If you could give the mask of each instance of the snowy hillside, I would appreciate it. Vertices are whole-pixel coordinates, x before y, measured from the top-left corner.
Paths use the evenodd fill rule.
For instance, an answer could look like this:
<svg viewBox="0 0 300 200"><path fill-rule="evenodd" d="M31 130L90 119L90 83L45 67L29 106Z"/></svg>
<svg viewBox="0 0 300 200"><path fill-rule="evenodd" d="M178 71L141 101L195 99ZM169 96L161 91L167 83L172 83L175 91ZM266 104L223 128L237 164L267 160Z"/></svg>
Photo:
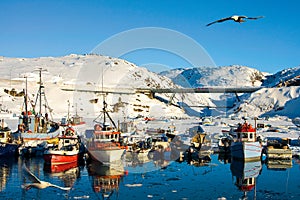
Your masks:
<svg viewBox="0 0 300 200"><path fill-rule="evenodd" d="M291 68L280 71L272 75L267 76L266 79L267 80L264 80L262 85L266 87L285 86L287 86L300 85L300 67L294 67L296 68Z"/></svg>
<svg viewBox="0 0 300 200"><path fill-rule="evenodd" d="M11 58L1 57L0 61L1 89L1 93L3 102L2 106L4 110L8 109L11 113L19 113L23 108L23 97L13 97L2 92L4 89L9 90L13 88L18 92L22 91L25 87L25 77L27 77L29 98L34 105L38 89L39 73L38 68L42 68L42 78L45 88L45 92L49 106L53 109L53 113L59 115L67 112L68 100L83 116L97 116L102 106L103 95L101 93L65 91L61 89L76 89L94 91L133 91L133 88L171 88L178 87L169 78L152 73L145 68L138 67L124 60L105 56L95 55L72 55L54 58L53 57L31 58ZM133 117L138 115L147 116L168 116L187 117L182 109L177 106L170 106L159 100L169 101L171 94L163 94L157 95L160 100L155 98L151 99L144 94L135 94L131 95L119 94L107 94L106 100L110 106L109 108L116 113ZM191 94L175 94L173 102L175 105L182 101L187 105L214 105L208 98L202 96Z"/></svg>
<svg viewBox="0 0 300 200"><path fill-rule="evenodd" d="M237 104L229 113L234 113L239 116L246 116L244 115L253 116L285 116L291 118L300 117L300 112L298 108L300 101L300 83L299 78L300 74L300 70L299 66L294 68L287 69L277 72L276 74L267 76L263 82L262 86L266 88L260 90L254 93L250 94L246 94L242 96L243 101Z"/></svg>

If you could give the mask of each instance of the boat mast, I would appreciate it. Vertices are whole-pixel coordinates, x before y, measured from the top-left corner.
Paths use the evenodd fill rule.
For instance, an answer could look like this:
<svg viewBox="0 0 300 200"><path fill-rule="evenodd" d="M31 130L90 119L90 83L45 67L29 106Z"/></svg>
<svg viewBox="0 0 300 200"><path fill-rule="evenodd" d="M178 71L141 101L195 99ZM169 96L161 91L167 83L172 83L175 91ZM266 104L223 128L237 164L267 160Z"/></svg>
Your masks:
<svg viewBox="0 0 300 200"><path fill-rule="evenodd" d="M70 121L70 101L68 99L67 103L68 101L68 108L67 119L67 123L71 122Z"/></svg>
<svg viewBox="0 0 300 200"><path fill-rule="evenodd" d="M108 113L108 112L106 108L107 108L107 104L105 100L105 95L103 86L104 84L104 72L103 68L105 67L102 67L102 86L103 102L103 110L102 108L103 116L103 125L104 127L106 122L106 118L107 116L113 125L115 129L116 128L117 130L117 127L115 123L112 119ZM94 120L94 121L101 116L101 114Z"/></svg>
<svg viewBox="0 0 300 200"><path fill-rule="evenodd" d="M27 82L27 76L25 76L25 92L24 96L25 106L25 120L26 118L25 123L25 127L28 128L28 103L27 105L28 101L28 97Z"/></svg>
<svg viewBox="0 0 300 200"><path fill-rule="evenodd" d="M35 114L37 114L35 108L37 104L38 98L39 100L39 115L43 114L42 113L42 94L44 97L45 105L44 103L45 109L45 114L47 113L46 109L48 109L50 114L51 119L53 119L52 114L52 110L48 105L48 103L45 95L45 91L41 91L44 89L44 86L42 82L42 71L48 71L46 70L42 70L44 69L41 68L37 69L39 72L39 86L38 95L37 93L36 98L34 106L34 110Z"/></svg>
<svg viewBox="0 0 300 200"><path fill-rule="evenodd" d="M42 68L39 68L39 97L40 95L39 102L39 113L41 116L42 104L42 100L41 96L42 92L41 89L42 91L42 83L41 74Z"/></svg>

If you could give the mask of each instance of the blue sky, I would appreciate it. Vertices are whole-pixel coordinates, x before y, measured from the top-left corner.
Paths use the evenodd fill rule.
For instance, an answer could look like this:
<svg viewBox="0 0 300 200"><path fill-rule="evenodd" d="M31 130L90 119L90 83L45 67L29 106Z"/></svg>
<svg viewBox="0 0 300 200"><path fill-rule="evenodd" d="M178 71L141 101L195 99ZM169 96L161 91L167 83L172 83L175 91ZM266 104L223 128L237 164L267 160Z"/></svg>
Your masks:
<svg viewBox="0 0 300 200"><path fill-rule="evenodd" d="M282 69L299 66L300 50L300 28L299 24L300 18L300 1L296 0L283 1L265 0L253 0L249 1L233 0L188 1L139 0L135 1L115 0L93 0L60 0L38 1L29 0L25 1L19 0L0 0L0 55L8 57L31 57L54 56L64 56L72 53L81 54L89 53L100 43L115 35L135 28L152 27L158 27L173 30L185 35L201 45L217 66L237 65L244 65L268 72L274 73ZM131 52L121 57L139 65L150 65L154 63L168 68L181 67L193 67L183 58L166 51L154 49L145 49ZM206 24L217 19L233 15L234 14L253 16L266 16L262 19L250 21L240 24L229 21L206 27Z"/></svg>

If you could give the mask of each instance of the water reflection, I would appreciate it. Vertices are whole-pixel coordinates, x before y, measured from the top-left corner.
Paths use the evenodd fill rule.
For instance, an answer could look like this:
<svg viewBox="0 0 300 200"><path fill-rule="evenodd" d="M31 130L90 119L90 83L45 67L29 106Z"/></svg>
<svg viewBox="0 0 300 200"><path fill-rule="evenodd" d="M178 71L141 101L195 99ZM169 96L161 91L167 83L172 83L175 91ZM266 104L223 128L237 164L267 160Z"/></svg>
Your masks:
<svg viewBox="0 0 300 200"><path fill-rule="evenodd" d="M267 169L270 170L275 170L282 171L286 170L290 168L292 168L292 159L267 159L266 161Z"/></svg>
<svg viewBox="0 0 300 200"><path fill-rule="evenodd" d="M217 199L223 197L227 199L255 198L260 199L299 199L299 158L293 158L291 166L279 162L285 162L282 160L275 163L263 161L264 166L259 162L245 163L234 160L229 163L229 160L225 162L227 155L217 154L210 154L211 161L205 163L196 159L193 164L186 159L176 162L170 162L167 168L157 167L152 159L139 155L132 155L127 160L127 164L111 167L104 166L99 163L88 163L84 166L77 166L66 170L58 171L48 171L44 166L44 160L41 158L19 159L10 161L7 159L0 159L0 175L1 183L0 199L88 199L103 199L107 198L114 199L145 199L149 198L158 199ZM42 190L38 189L22 190L20 186L31 181L25 179L22 166L25 162L29 169L41 180L63 187L72 187L70 191L66 191L51 187ZM125 171L129 171L128 175Z"/></svg>
<svg viewBox="0 0 300 200"><path fill-rule="evenodd" d="M17 161L18 160L14 158L12 159L8 157L0 157L0 192L4 191L11 175L12 171L12 167Z"/></svg>
<svg viewBox="0 0 300 200"><path fill-rule="evenodd" d="M80 176L80 167L75 162L75 165L69 165L69 167L66 171L64 167L62 171L58 170L63 168L55 168L55 166L49 166L46 165L46 169L44 165L44 170L49 173L45 174L51 178L57 178L63 182L65 187L73 187L76 181ZM56 171L47 169L47 167L54 168L55 170ZM57 167L62 167L60 166L56 166Z"/></svg>
<svg viewBox="0 0 300 200"><path fill-rule="evenodd" d="M120 182L121 182L125 172L124 167L122 163L116 163L113 165L104 165L101 163L96 161L90 160L88 164L87 162L87 167L88 173L91 179L92 187L94 192L98 194L103 198L108 199L116 192L118 196Z"/></svg>
<svg viewBox="0 0 300 200"><path fill-rule="evenodd" d="M235 160L233 159L231 163L230 167L232 174L232 175L235 179L235 184L239 190L243 192L242 200L243 199L248 199L247 194L249 192L253 190L254 190L254 200L256 197L256 184L257 178L261 173L262 169L262 165L261 161L251 162L247 162Z"/></svg>
<svg viewBox="0 0 300 200"><path fill-rule="evenodd" d="M226 153L220 152L218 155L218 159L221 163L226 164L231 163L231 154L230 153Z"/></svg>
<svg viewBox="0 0 300 200"><path fill-rule="evenodd" d="M131 167L143 167L143 165L150 162L150 160L148 154L149 153L140 153L130 152L126 152L125 157L126 166Z"/></svg>

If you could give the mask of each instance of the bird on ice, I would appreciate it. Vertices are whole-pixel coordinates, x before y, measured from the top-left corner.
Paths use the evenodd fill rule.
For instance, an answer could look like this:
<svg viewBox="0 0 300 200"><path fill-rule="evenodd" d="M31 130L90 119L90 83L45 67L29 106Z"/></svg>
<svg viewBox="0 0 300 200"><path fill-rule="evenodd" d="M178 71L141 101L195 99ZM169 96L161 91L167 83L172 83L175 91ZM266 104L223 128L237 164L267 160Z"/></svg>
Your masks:
<svg viewBox="0 0 300 200"><path fill-rule="evenodd" d="M47 188L48 187L54 187L63 190L69 190L72 188L68 187L61 187L50 183L45 181L42 181L38 178L26 167L25 162L22 167L23 170L27 177L32 181L32 183L24 184L23 183L22 188L28 190L32 188L43 189Z"/></svg>
<svg viewBox="0 0 300 200"><path fill-rule="evenodd" d="M209 26L215 23L218 23L223 22L228 20L232 20L239 23L245 22L245 18L246 19L254 20L262 18L265 16L252 17L242 16L237 15L233 15L233 16L228 17L217 20L206 25L207 26Z"/></svg>

